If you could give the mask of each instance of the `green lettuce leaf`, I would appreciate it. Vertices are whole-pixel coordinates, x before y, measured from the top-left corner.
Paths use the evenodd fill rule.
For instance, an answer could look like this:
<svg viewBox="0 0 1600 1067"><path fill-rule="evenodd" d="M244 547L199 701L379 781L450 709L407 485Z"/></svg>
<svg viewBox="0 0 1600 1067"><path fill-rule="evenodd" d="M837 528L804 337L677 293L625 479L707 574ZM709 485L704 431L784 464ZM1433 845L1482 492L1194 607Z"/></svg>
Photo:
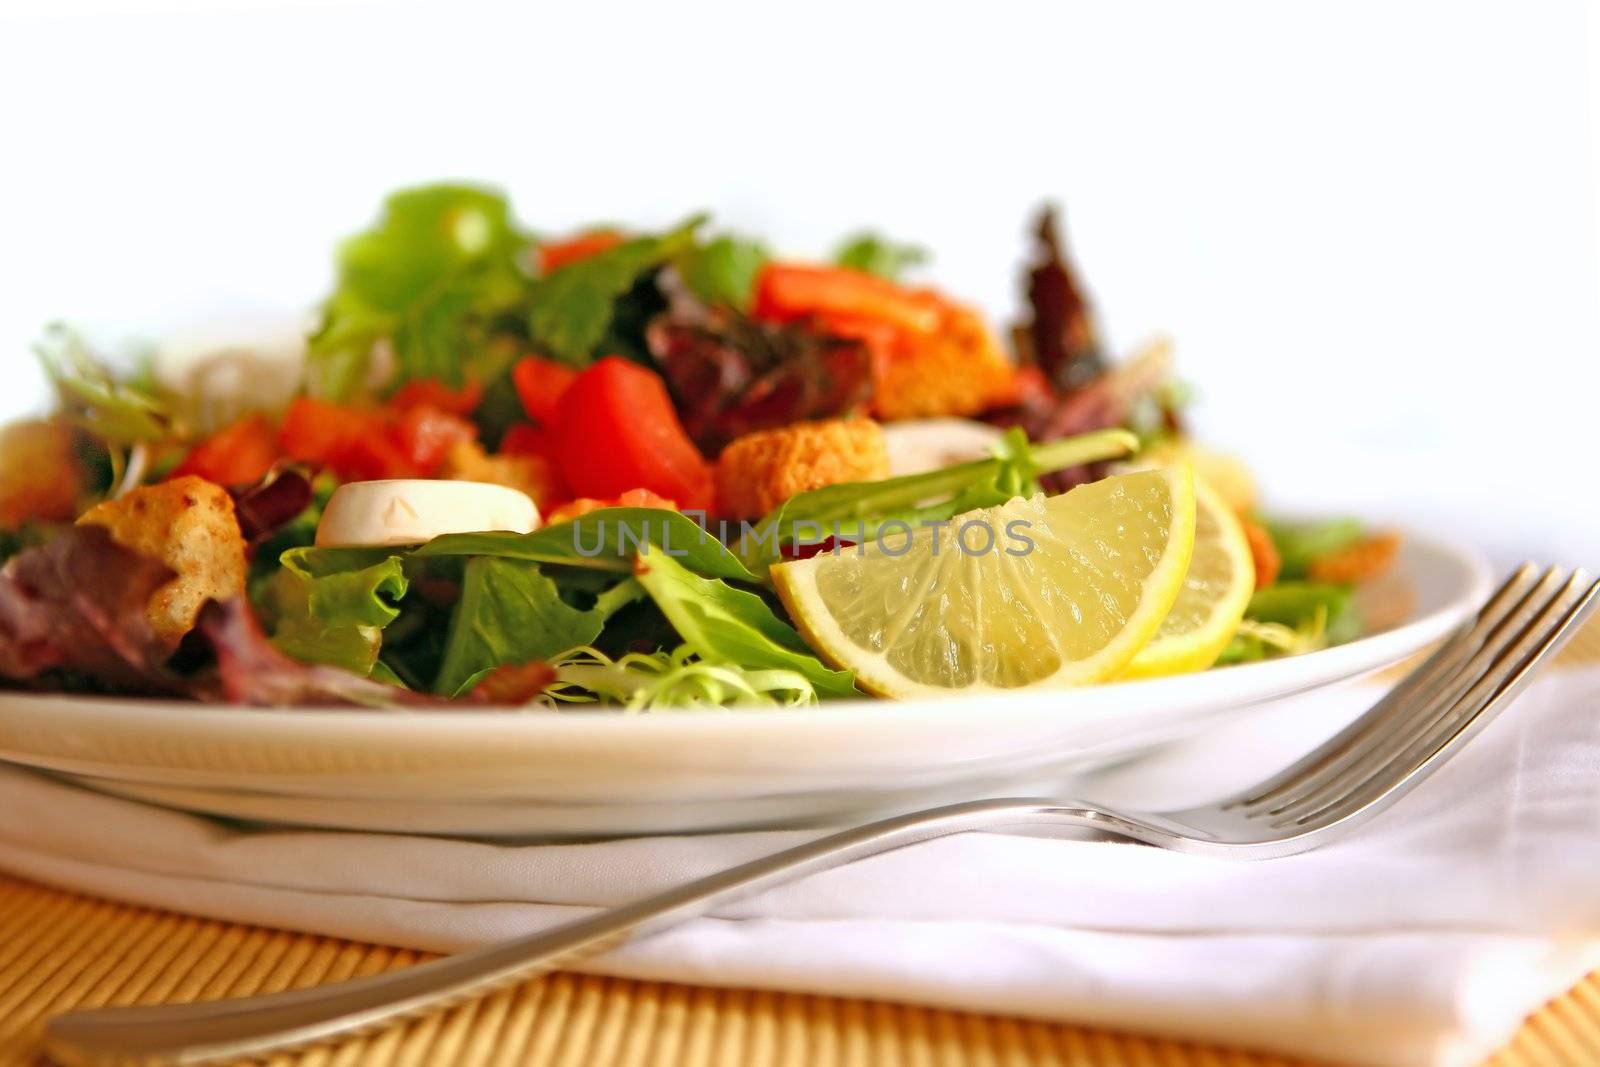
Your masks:
<svg viewBox="0 0 1600 1067"><path fill-rule="evenodd" d="M292 550L283 554L282 566L266 587L264 621L268 624L272 642L285 653L302 662L330 664L364 675L373 673L383 641L383 630L400 615L399 602L405 595L409 584L398 557L389 556L367 563L352 555L340 556L337 562L355 564L344 568L333 566L334 559L323 559L312 565L305 564L306 550Z"/></svg>
<svg viewBox="0 0 1600 1067"><path fill-rule="evenodd" d="M721 581L696 576L671 557L659 552L643 552L637 557L633 574L686 644L705 662L734 664L743 669L774 669L794 671L809 681L820 697L859 697L851 672L830 670L820 662L794 629L780 619L762 598L751 592L734 588Z"/></svg>
<svg viewBox="0 0 1600 1067"><path fill-rule="evenodd" d="M842 266L874 274L892 281L898 281L908 269L925 263L931 258L927 250L918 246L892 242L872 232L862 232L846 239L835 252L835 261Z"/></svg>
<svg viewBox="0 0 1600 1067"><path fill-rule="evenodd" d="M476 555L465 562L460 597L453 613L434 692L452 698L470 690L486 673L499 666L545 660L568 649L593 643L611 614L643 593L633 580L625 580L599 596L591 607L582 611L565 601L556 582L535 561Z"/></svg>
<svg viewBox="0 0 1600 1067"><path fill-rule="evenodd" d="M489 348L492 320L522 304L530 282L517 261L531 239L513 223L505 198L492 191L468 185L440 184L402 190L389 196L377 226L348 239L339 250L337 287L324 306L324 325L310 340L307 358L308 384L319 394L340 400L357 391L366 380L373 345L386 339L394 350L396 384L412 378L435 377L455 387L465 379L467 367Z"/></svg>
<svg viewBox="0 0 1600 1067"><path fill-rule="evenodd" d="M743 311L749 308L757 275L770 257L766 248L757 242L724 235L690 249L677 259L676 266L685 284L700 300L709 305L721 305Z"/></svg>
<svg viewBox="0 0 1600 1067"><path fill-rule="evenodd" d="M1280 576L1290 579L1304 578L1313 562L1319 558L1341 551L1359 541L1364 535L1364 525L1356 519L1344 518L1313 522L1294 522L1267 520L1265 524L1281 559Z"/></svg>
<svg viewBox="0 0 1600 1067"><path fill-rule="evenodd" d="M1328 644L1337 644L1352 640L1360 635L1363 624L1353 591L1349 587L1325 583L1294 581L1280 581L1255 592L1246 608L1245 617L1259 622L1280 624L1293 629L1304 627L1315 619L1319 611L1324 613L1323 633Z"/></svg>
<svg viewBox="0 0 1600 1067"><path fill-rule="evenodd" d="M631 291L642 276L693 247L695 230L705 219L697 215L666 234L636 237L607 250L566 265L534 281L530 294L531 304L527 322L532 343L552 357L575 366L584 366L597 355L596 350L611 332L619 301Z"/></svg>

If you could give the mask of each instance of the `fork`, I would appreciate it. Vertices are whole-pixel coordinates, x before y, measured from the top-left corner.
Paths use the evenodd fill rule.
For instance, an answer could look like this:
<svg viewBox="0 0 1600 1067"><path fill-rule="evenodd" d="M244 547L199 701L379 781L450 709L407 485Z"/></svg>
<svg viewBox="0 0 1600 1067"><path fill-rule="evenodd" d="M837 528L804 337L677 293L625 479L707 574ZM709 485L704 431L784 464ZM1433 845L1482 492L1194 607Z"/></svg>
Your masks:
<svg viewBox="0 0 1600 1067"><path fill-rule="evenodd" d="M65 1014L47 1025L45 1051L69 1067L200 1064L278 1052L369 1031L462 1002L573 963L761 890L852 861L972 829L1090 829L1172 850L1250 860L1302 853L1384 810L1461 749L1524 686L1537 666L1557 650L1597 604L1600 585L1583 574L1523 564L1469 621L1356 721L1282 773L1223 802L1177 811L1135 814L1047 798L989 799L943 806L849 829L707 876L666 892L532 935L392 972L326 986L260 996L178 1005L101 1009Z"/></svg>

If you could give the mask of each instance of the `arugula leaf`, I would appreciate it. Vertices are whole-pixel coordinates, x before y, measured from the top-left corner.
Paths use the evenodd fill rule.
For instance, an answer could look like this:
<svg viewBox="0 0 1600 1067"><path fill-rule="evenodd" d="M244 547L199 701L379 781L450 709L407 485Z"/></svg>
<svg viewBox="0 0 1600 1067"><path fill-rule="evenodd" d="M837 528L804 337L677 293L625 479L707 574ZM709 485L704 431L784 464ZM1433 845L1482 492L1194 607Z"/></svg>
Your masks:
<svg viewBox="0 0 1600 1067"><path fill-rule="evenodd" d="M629 571L641 546L648 544L658 551L672 556L689 569L703 576L755 583L759 579L713 536L683 514L665 509L621 507L596 510L569 522L555 524L527 534L495 532L442 535L414 550L414 555L424 557L460 555L490 556L610 571Z"/></svg>
<svg viewBox="0 0 1600 1067"><path fill-rule="evenodd" d="M1265 524L1282 561L1280 573L1286 578L1303 578L1316 559L1341 551L1359 541L1364 534L1364 527L1358 520L1346 518L1315 522L1291 522L1267 520Z"/></svg>
<svg viewBox="0 0 1600 1067"><path fill-rule="evenodd" d="M761 597L718 580L697 577L663 552L645 552L636 557L634 575L688 646L707 663L729 663L745 669L773 669L794 671L807 679L820 697L858 697L851 672L830 670L820 662L794 629L782 621Z"/></svg>
<svg viewBox="0 0 1600 1067"><path fill-rule="evenodd" d="M575 366L587 365L611 329L619 300L633 289L640 277L693 247L695 230L704 222L704 216L695 216L666 234L639 236L612 248L568 264L536 280L531 287L528 327L532 342L554 358Z"/></svg>
<svg viewBox="0 0 1600 1067"><path fill-rule="evenodd" d="M393 349L397 383L416 377L435 377L453 386L461 384L465 368L488 344L492 319L520 305L529 284L517 261L531 239L513 224L505 198L484 188L441 183L392 193L376 226L346 240L339 250L339 279L325 306L323 327L309 340L307 379L315 392L340 400L359 389L366 377L374 344L386 340Z"/></svg>
<svg viewBox="0 0 1600 1067"><path fill-rule="evenodd" d="M695 245L677 259L676 267L685 284L704 303L714 306L720 305L743 311L749 308L757 275L770 256L766 248L758 242L724 235L703 244Z"/></svg>
<svg viewBox="0 0 1600 1067"><path fill-rule="evenodd" d="M313 566L305 565L305 549L284 552L281 567L265 589L264 598L272 630L271 640L281 651L302 662L335 665L365 676L373 672L383 643L383 630L400 615L398 603L409 587L399 557L392 556L352 569L334 568L332 559L322 559ZM355 563L358 557L346 555L340 561Z"/></svg>
<svg viewBox="0 0 1600 1067"><path fill-rule="evenodd" d="M558 585L533 561L476 555L465 562L460 599L452 617L439 672L433 686L435 692L452 698L471 689L487 672L506 664L518 665L547 659L567 649L592 643L611 614L642 594L637 584L629 580L600 595L589 610L575 609L561 597Z"/></svg>
<svg viewBox="0 0 1600 1067"><path fill-rule="evenodd" d="M898 281L907 269L927 263L931 257L927 250L919 246L896 243L870 232L862 232L847 238L836 250L834 258L839 265L877 275L892 281Z"/></svg>
<svg viewBox="0 0 1600 1067"><path fill-rule="evenodd" d="M837 484L795 495L743 534L733 550L746 567L760 574L781 558L781 545L795 539L802 530L819 537L832 535L837 527L847 537L871 538L886 522L901 521L912 523L943 521L976 508L998 505L1018 495L1030 495L1037 490L1036 475L1083 464L1125 456L1138 449L1137 437L1123 430L1107 430L1030 446L1019 430L1013 429L997 444L995 457L932 471L869 482Z"/></svg>

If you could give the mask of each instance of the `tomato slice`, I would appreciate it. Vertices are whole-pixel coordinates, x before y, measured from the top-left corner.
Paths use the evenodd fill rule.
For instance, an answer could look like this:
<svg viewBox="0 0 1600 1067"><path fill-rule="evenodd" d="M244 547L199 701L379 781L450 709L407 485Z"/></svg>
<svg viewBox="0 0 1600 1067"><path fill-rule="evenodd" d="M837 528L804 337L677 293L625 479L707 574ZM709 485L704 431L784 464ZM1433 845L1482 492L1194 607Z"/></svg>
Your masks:
<svg viewBox="0 0 1600 1067"><path fill-rule="evenodd" d="M711 470L684 430L660 376L645 368L614 355L601 359L579 374L560 400L556 411L554 449L559 468L576 497L615 498L630 490L641 488L675 501L686 510L709 510L713 497Z"/></svg>
<svg viewBox="0 0 1600 1067"><path fill-rule="evenodd" d="M801 264L769 263L761 270L757 280L754 307L755 317L776 321L790 321L814 316L876 321L897 329L919 334L933 333L940 327L941 313L937 300L926 293L911 290L865 272L844 268Z"/></svg>
<svg viewBox="0 0 1600 1067"><path fill-rule="evenodd" d="M519 361L512 369L513 383L524 409L530 418L546 427L553 425L557 403L578 375L577 371L561 363L538 357L528 357Z"/></svg>
<svg viewBox="0 0 1600 1067"><path fill-rule="evenodd" d="M403 410L350 407L301 396L291 403L277 436L283 452L294 460L327 468L343 479L360 480L433 476L454 444L475 439L476 431L471 422L423 403Z"/></svg>
<svg viewBox="0 0 1600 1067"><path fill-rule="evenodd" d="M195 475L217 484L230 487L252 485L264 476L280 456L276 435L266 415L256 414L239 420L219 430L195 446L174 469L169 477Z"/></svg>
<svg viewBox="0 0 1600 1067"><path fill-rule="evenodd" d="M427 404L420 404L403 410L394 426L393 432L396 443L408 462L429 476L437 472L452 447L457 444L476 440L476 428L470 421Z"/></svg>

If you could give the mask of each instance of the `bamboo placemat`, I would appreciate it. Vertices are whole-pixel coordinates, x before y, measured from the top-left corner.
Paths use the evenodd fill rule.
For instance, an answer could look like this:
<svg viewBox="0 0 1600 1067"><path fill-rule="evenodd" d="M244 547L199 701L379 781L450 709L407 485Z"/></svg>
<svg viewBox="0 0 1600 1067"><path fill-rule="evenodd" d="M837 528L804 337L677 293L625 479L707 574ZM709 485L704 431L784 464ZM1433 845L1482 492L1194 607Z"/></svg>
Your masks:
<svg viewBox="0 0 1600 1067"><path fill-rule="evenodd" d="M272 1062L283 1067L421 1067L425 1065L563 1067L672 1065L676 1067L1009 1067L1038 1064L1066 1067L1306 1067L1306 1061L1085 1028L844 998L696 987L557 973L407 1026ZM45 888L0 875L0 1065L36 1064L42 1020L73 1007L208 999L310 986L414 964L428 958L422 953L207 920L135 907ZM1594 1067L1600 1063L1600 974L1599 970L1536 1013L1487 1067ZM1589 625L1562 657L1567 662L1600 662L1599 622Z"/></svg>

